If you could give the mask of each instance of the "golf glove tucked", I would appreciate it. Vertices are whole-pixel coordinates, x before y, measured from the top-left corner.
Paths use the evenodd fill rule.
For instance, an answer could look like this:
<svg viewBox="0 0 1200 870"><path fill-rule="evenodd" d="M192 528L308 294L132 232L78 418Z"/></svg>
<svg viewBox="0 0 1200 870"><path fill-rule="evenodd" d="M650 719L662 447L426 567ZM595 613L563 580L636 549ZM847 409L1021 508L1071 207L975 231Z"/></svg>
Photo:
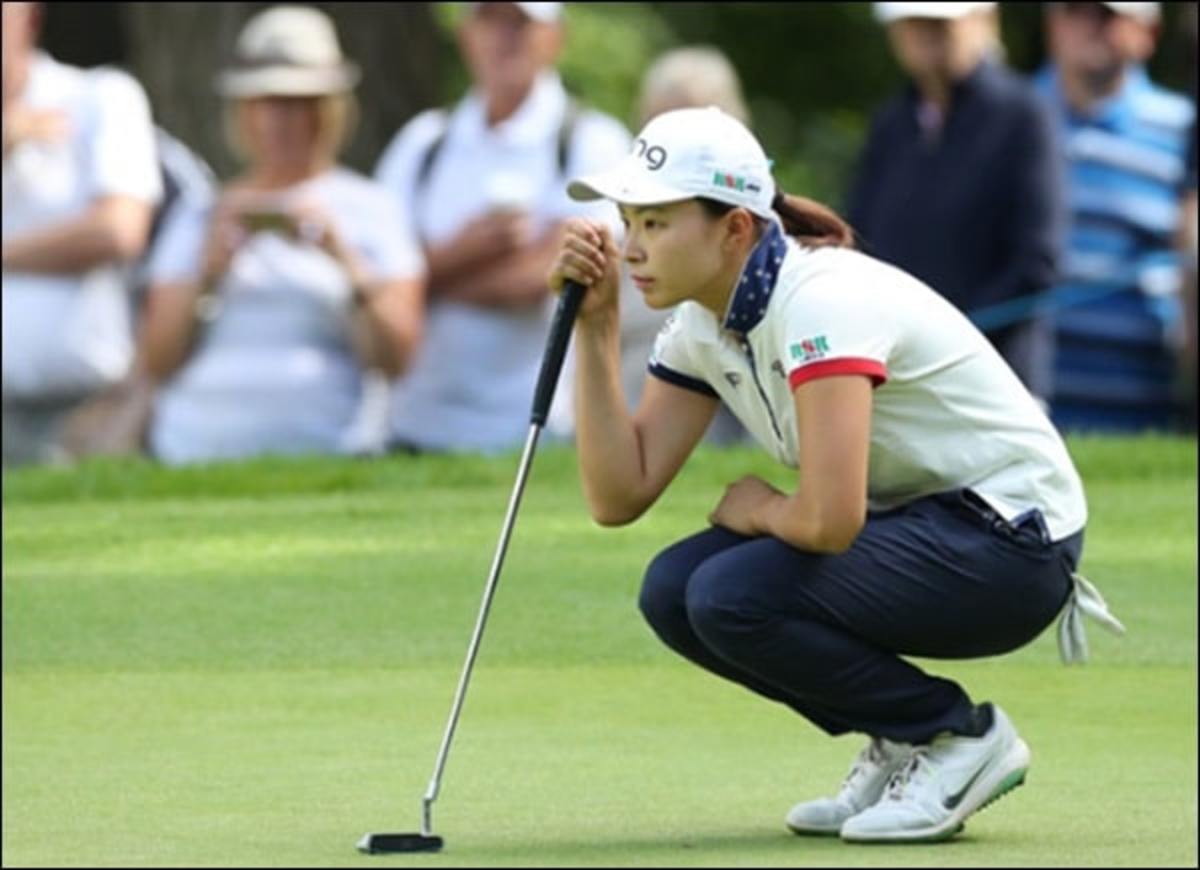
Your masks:
<svg viewBox="0 0 1200 870"><path fill-rule="evenodd" d="M1058 631L1058 641L1060 656L1064 664L1083 663L1087 661L1089 653L1083 617L1089 616L1111 633L1118 636L1124 635L1125 629L1121 622L1109 611L1107 604L1094 584L1078 573L1072 573L1072 589L1059 620Z"/></svg>

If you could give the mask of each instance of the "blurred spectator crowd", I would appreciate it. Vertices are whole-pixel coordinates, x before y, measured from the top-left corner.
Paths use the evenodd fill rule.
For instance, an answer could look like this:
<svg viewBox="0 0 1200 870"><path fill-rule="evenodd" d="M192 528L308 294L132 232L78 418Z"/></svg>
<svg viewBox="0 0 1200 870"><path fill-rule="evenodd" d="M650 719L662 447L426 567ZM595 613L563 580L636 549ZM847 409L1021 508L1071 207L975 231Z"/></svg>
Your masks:
<svg viewBox="0 0 1200 870"><path fill-rule="evenodd" d="M4 466L140 451L172 465L280 453L374 454L389 451L500 451L521 444L553 305L544 281L565 220L581 214L621 227L611 206L566 198L565 179L609 167L627 153L632 138L623 124L567 92L556 70L564 39L563 3L469 3L456 35L472 84L456 104L419 113L394 134L370 178L338 162L361 111L353 92L363 72L342 51L332 20L313 7L274 6L246 22L215 85L223 100L225 139L243 169L218 181L195 152L156 126L142 85L116 68L81 69L59 62L38 47L41 5L6 1L3 6L3 451ZM971 316L1061 428L1107 431L1194 429L1196 381L1196 99L1160 88L1144 71L1159 32L1158 3L1047 3L1043 18L1049 62L1030 80L1006 68L995 3L874 3L874 13L908 82L873 116L844 209L864 250L920 277ZM712 104L752 124L736 70L717 48L694 45L670 51L647 69L633 118L641 125L663 110ZM651 311L628 286L622 295L622 374L627 401L638 401L652 342L667 313ZM558 439L572 436L570 361L547 426ZM723 414L708 433L715 444L745 437L736 419Z"/></svg>

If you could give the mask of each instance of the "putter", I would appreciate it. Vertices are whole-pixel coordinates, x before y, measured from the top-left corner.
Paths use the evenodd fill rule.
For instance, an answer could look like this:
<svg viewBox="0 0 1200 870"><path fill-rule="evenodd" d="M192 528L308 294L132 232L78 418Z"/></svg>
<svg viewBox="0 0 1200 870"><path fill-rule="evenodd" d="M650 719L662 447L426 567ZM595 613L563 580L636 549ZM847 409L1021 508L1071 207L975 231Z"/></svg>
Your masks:
<svg viewBox="0 0 1200 870"><path fill-rule="evenodd" d="M422 824L420 833L366 833L357 845L358 850L368 854L439 851L444 843L443 838L432 833L432 808L440 789L441 780L484 629L540 432L545 423L557 384L573 325L585 292L584 286L567 280L559 300L551 326L532 405L531 424L475 626L431 780L422 801Z"/></svg>

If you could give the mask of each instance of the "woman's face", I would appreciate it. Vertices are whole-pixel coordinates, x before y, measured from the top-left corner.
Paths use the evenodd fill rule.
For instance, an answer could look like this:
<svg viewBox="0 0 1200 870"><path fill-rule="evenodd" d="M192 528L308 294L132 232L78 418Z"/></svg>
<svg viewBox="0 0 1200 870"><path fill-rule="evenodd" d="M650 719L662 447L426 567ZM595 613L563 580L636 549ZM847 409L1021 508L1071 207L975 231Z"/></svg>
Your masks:
<svg viewBox="0 0 1200 870"><path fill-rule="evenodd" d="M297 97L265 96L246 100L244 107L244 131L250 152L255 161L266 166L280 168L311 165L315 158L318 145L319 125L318 97Z"/></svg>
<svg viewBox="0 0 1200 870"><path fill-rule="evenodd" d="M720 289L721 277L728 272L727 258L731 255L723 219L713 219L696 200L686 201L657 206L619 206L625 233L623 260L649 308L667 309L687 299L710 300Z"/></svg>

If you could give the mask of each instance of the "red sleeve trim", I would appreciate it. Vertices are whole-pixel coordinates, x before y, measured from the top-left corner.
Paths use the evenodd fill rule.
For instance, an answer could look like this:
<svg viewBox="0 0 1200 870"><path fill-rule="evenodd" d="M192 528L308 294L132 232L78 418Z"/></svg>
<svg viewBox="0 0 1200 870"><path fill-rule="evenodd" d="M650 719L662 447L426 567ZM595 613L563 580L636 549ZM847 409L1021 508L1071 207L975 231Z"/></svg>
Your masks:
<svg viewBox="0 0 1200 870"><path fill-rule="evenodd" d="M801 385L813 380L826 377L844 375L864 375L871 379L873 388L887 381L887 371L885 365L877 360L865 358L839 358L805 365L792 370L789 376L790 387L794 390Z"/></svg>

